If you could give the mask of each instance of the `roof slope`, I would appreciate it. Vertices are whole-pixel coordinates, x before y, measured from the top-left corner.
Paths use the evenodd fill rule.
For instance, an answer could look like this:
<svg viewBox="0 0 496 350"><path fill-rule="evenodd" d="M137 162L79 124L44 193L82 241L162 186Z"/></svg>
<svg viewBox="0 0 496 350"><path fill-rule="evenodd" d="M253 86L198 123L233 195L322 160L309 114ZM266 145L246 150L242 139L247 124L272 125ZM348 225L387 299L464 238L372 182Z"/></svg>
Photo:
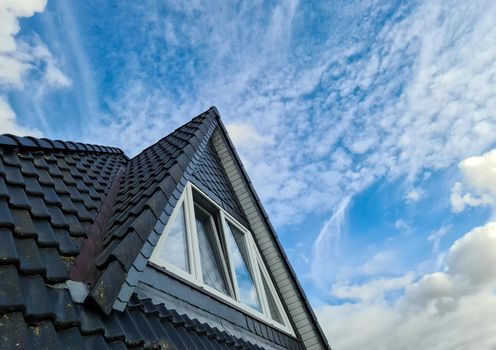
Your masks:
<svg viewBox="0 0 496 350"><path fill-rule="evenodd" d="M69 274L74 268L76 259L92 234L103 234L108 231L94 229L97 218L105 208L107 200L119 174L125 166L131 170L122 175L122 188L116 196L116 205L105 241L112 242L121 238L113 235L116 225L129 227L126 237L139 232L139 219L155 209L157 201L143 189L152 187L170 198L175 186L166 184L178 179L186 161L181 154L187 154L189 148L184 142L188 142L193 148L199 145L208 117L202 116L160 141L158 148L148 149L130 161L119 149L86 144L20 137L0 134L0 349L125 349L130 347L176 349L260 349L257 345L234 337L222 331L150 302L133 296L123 312L113 311L106 315L91 306L77 302L76 290L68 287ZM132 220L119 221L121 202L133 209ZM134 189L137 185L142 190L138 201ZM103 271L113 271L111 262L104 266ZM117 249L111 261L121 258ZM164 177L160 173L164 168L169 169ZM145 173L154 175L145 178Z"/></svg>
<svg viewBox="0 0 496 350"><path fill-rule="evenodd" d="M163 305L151 307L149 301L137 299L134 289L154 247L187 182L197 180L212 189L225 206L238 213L244 220L244 214L223 169L213 165L219 164L215 151L209 143L214 131L223 135L235 157L252 194L256 198L272 236L285 260L285 255L223 126L217 110L213 107L129 160L120 149L78 143L0 135L0 348L8 348L20 337L28 348L43 347L44 341L52 341L64 348L81 341L89 348L155 345L162 340L171 348L257 348L255 344L247 343L173 312L165 310ZM286 265L308 310L309 317L321 332L304 294L286 259ZM173 332L187 333L190 339L170 339ZM204 336L214 341L203 347ZM185 346L184 341L192 343Z"/></svg>
<svg viewBox="0 0 496 350"><path fill-rule="evenodd" d="M41 273L48 282L55 282L66 279L84 240L88 235L88 231L95 218L108 189L119 169L128 159L119 149L47 140L0 135L0 228L2 232L0 239L1 263L11 263L18 266L20 272L28 274Z"/></svg>
<svg viewBox="0 0 496 350"><path fill-rule="evenodd" d="M106 313L110 313L123 284L126 279L127 274L153 230L167 204L173 208L180 195L185 184L184 175L194 155L208 131L214 120L213 113L207 111L173 132L139 154L128 162L126 172L122 180L107 230L102 236L103 250L96 259L96 264L99 276L89 295L89 300L95 303ZM164 224L168 218L163 218Z"/></svg>

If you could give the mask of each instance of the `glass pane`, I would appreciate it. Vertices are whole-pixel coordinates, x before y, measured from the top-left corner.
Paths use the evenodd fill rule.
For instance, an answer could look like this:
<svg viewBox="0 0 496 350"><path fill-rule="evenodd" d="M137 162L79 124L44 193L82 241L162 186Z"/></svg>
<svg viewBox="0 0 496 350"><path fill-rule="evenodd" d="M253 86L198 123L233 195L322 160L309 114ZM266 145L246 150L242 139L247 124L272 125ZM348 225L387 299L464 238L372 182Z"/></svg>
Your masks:
<svg viewBox="0 0 496 350"><path fill-rule="evenodd" d="M203 280L206 284L226 294L227 294L226 282L222 270L220 257L214 235L211 219L211 217L196 207L195 208L195 215L199 246Z"/></svg>
<svg viewBox="0 0 496 350"><path fill-rule="evenodd" d="M258 295L254 284L252 274L249 268L250 267L247 247L244 238L244 234L235 227L228 223L227 241L227 245L230 252L237 280L240 297L239 301L261 312L261 308Z"/></svg>
<svg viewBox="0 0 496 350"><path fill-rule="evenodd" d="M260 271L262 278L264 290L267 297L267 300L271 316L272 319L277 322L281 324L283 324L282 316L281 315L276 303L273 295L270 290L268 283L263 273L262 274L262 270L260 267Z"/></svg>
<svg viewBox="0 0 496 350"><path fill-rule="evenodd" d="M187 272L191 271L189 268L188 253L185 223L185 218L183 205L181 204L180 211L172 223L164 244L159 252L160 258Z"/></svg>

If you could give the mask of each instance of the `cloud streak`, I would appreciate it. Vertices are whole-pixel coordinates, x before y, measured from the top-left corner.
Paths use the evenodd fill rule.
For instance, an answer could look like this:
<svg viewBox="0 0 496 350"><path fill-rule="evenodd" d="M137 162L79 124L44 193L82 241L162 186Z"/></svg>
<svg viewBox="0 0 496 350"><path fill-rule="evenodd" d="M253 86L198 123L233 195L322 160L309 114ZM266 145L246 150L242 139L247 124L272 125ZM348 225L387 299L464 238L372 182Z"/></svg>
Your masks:
<svg viewBox="0 0 496 350"><path fill-rule="evenodd" d="M317 49L306 43L304 34L294 32L309 10L302 4L292 2L261 8L252 3L235 9L215 1L193 7L172 3L166 10L152 0L135 9L136 18L147 23L151 41L125 66L126 81L119 86L119 93L111 99L108 118L94 118L86 136L94 142L105 140L133 154L172 129L172 124L183 122L215 103L229 124L243 126L253 135L260 135L271 140L256 147L244 147L246 135L233 133L234 143L239 144L242 157L276 224L283 225L300 222L307 213L332 213L342 198L356 194L381 177L395 180L402 175L410 190L405 194L406 200L416 201L422 198L421 184L424 172L446 168L469 155L486 150L494 141L494 108L496 101L492 79L496 71L496 51L490 40L496 35L491 19L496 6L490 0L485 5L446 1L383 10L378 4L365 5L356 13L336 12L334 16L357 16L349 19L367 18L360 26L375 32L375 38L365 41L356 38L336 47L332 32L328 42ZM157 53L165 58L182 51L190 52L189 61L181 62L182 71L166 63L153 75L142 67L154 66ZM384 23L373 22L382 10L392 14ZM172 80L157 81L165 69ZM139 135L137 142L129 143L128 133ZM98 132L98 126L110 127L111 132ZM454 11L461 6L464 11Z"/></svg>

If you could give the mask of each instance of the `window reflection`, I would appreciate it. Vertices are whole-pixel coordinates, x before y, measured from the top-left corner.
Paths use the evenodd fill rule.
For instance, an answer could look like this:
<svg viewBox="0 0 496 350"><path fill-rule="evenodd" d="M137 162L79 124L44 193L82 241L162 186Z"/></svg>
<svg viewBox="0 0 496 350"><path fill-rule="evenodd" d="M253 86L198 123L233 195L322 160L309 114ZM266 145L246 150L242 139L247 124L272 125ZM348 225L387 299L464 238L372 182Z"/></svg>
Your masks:
<svg viewBox="0 0 496 350"><path fill-rule="evenodd" d="M263 273L263 269L259 266L260 272L262 279L263 285L269 308L269 309L272 319L281 324L283 324L283 320L279 310L276 303L275 299L270 289L267 281Z"/></svg>
<svg viewBox="0 0 496 350"><path fill-rule="evenodd" d="M228 295L225 278L222 270L218 248L215 238L212 220L211 217L198 207L195 207L195 215L199 246L203 281L208 285Z"/></svg>
<svg viewBox="0 0 496 350"><path fill-rule="evenodd" d="M188 252L186 236L185 221L184 208L182 204L179 212L174 221L167 235L166 240L160 252L160 258L185 271L190 272L188 258Z"/></svg>
<svg viewBox="0 0 496 350"><path fill-rule="evenodd" d="M260 301L253 280L252 274L249 268L248 251L244 237L244 234L235 227L229 223L227 223L227 245L230 252L238 285L239 293L239 301L259 311L261 311Z"/></svg>

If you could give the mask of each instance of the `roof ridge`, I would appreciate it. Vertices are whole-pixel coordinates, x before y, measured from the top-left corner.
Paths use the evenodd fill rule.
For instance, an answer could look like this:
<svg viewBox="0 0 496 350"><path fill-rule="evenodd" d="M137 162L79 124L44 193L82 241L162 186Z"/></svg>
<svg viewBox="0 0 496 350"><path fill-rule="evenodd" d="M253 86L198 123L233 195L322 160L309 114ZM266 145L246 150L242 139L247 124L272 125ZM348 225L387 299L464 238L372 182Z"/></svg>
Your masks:
<svg viewBox="0 0 496 350"><path fill-rule="evenodd" d="M9 134L0 134L0 146L17 147L36 150L36 149L51 150L59 150L71 152L85 152L105 154L120 154L127 157L123 151L119 148L99 145L86 143L69 141L53 140L46 138L36 138L32 136L25 136L25 137Z"/></svg>
<svg viewBox="0 0 496 350"><path fill-rule="evenodd" d="M113 209L113 213L103 241L104 248L95 261L100 273L85 301L94 305L106 314L110 313L115 303L125 306L134 288L127 285L127 276L132 267L138 264L146 264L147 259L141 252L144 246L149 243L149 236L159 237L153 234L157 224L164 225L169 216L164 214L166 208L173 209L186 183L184 177L192 175L191 164L195 162L195 157L200 150L202 151L216 126L216 115L209 109L147 148L130 160ZM162 152L164 140L174 136L180 141L173 153ZM146 172L150 178L144 177L142 172L135 171L141 166L149 168ZM119 295L123 287L127 296L121 295L125 302L119 301ZM195 131L183 129L188 127ZM143 271L144 267L140 267L139 271ZM183 139L187 134L188 140ZM139 184L135 181L139 178Z"/></svg>
<svg viewBox="0 0 496 350"><path fill-rule="evenodd" d="M204 118L209 115L210 112L213 112L213 116L216 118L219 118L219 113L216 107L212 105L209 109L201 113L190 120L184 124L178 127L163 137L159 139L155 142L145 148L135 155L134 157L130 158L131 159L137 158L139 156L143 153L171 135L175 133L189 124L200 118Z"/></svg>

